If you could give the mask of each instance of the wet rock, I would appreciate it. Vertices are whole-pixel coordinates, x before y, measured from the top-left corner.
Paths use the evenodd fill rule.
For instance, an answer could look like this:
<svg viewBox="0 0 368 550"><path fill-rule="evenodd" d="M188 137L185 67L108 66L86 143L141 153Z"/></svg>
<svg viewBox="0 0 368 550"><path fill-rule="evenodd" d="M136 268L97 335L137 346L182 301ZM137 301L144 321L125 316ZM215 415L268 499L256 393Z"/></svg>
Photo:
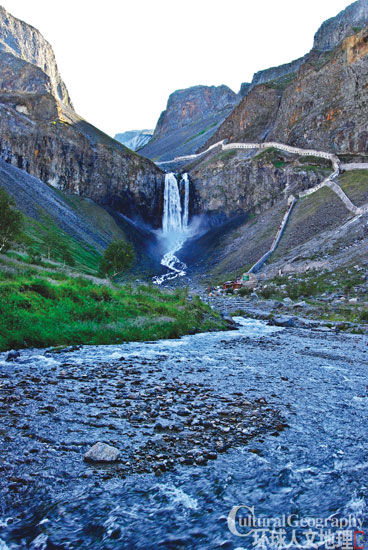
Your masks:
<svg viewBox="0 0 368 550"><path fill-rule="evenodd" d="M232 329L236 329L238 325L237 324L230 315L222 315L223 320L226 322L227 326L227 328Z"/></svg>
<svg viewBox="0 0 368 550"><path fill-rule="evenodd" d="M307 303L305 301L302 301L295 303L293 306L294 309L302 309L306 307L307 307Z"/></svg>
<svg viewBox="0 0 368 550"><path fill-rule="evenodd" d="M225 452L226 450L226 443L221 439L220 439L215 442L216 451L219 452Z"/></svg>
<svg viewBox="0 0 368 550"><path fill-rule="evenodd" d="M118 460L120 456L120 451L116 448L101 442L97 442L96 444L92 446L89 450L84 456L85 461L98 462L106 462L104 463L114 462Z"/></svg>
<svg viewBox="0 0 368 550"><path fill-rule="evenodd" d="M283 307L283 304L280 302L276 300L272 303L271 309L278 309Z"/></svg>
<svg viewBox="0 0 368 550"><path fill-rule="evenodd" d="M6 358L6 361L9 362L14 361L21 356L20 352L15 350L11 350L8 354Z"/></svg>
<svg viewBox="0 0 368 550"><path fill-rule="evenodd" d="M159 431L163 431L172 429L172 423L169 421L161 418L157 420L154 425L154 430Z"/></svg>
<svg viewBox="0 0 368 550"><path fill-rule="evenodd" d="M271 325L283 327L290 328L295 326L295 320L293 317L283 316L277 316L270 320L269 323Z"/></svg>

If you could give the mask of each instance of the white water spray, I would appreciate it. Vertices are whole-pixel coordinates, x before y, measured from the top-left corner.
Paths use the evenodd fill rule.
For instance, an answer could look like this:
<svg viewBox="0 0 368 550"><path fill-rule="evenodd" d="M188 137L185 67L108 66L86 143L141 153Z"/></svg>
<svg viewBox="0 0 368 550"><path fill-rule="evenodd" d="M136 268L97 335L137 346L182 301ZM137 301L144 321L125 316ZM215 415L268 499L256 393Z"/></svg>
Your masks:
<svg viewBox="0 0 368 550"><path fill-rule="evenodd" d="M182 212L179 188L174 173L170 173L165 175L164 202L164 208L162 228L164 234L168 234L172 232L182 232Z"/></svg>
<svg viewBox="0 0 368 550"><path fill-rule="evenodd" d="M176 254L182 247L188 236L189 206L189 179L187 173L183 174L180 186L184 185L184 193L183 206L182 208L180 189L176 178L173 173L168 173L165 177L163 217L162 222L162 233L161 237L167 251L161 260L161 264L170 270L164 275L154 277L153 282L157 284L161 284L166 281L171 280L179 276L184 276L186 273L187 266L177 258Z"/></svg>
<svg viewBox="0 0 368 550"><path fill-rule="evenodd" d="M182 177L182 184L184 181L184 210L182 218L182 224L184 230L188 227L189 213L189 178L187 173L184 173Z"/></svg>

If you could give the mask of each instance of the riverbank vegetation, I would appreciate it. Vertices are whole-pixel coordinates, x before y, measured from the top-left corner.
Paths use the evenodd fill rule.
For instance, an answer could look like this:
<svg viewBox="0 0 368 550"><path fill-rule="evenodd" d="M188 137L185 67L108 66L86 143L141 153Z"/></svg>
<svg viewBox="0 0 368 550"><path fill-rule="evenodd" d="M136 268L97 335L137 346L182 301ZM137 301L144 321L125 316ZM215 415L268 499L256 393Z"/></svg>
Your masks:
<svg viewBox="0 0 368 550"><path fill-rule="evenodd" d="M4 264L1 259L0 268L0 351L15 348L61 346L76 344L114 344L129 341L140 341L179 337L185 334L224 328L223 320L197 297L189 298L187 289L180 289L173 292L165 292L151 285L114 285L106 281L96 282L84 277L71 277L59 271L38 271L32 268L18 268Z"/></svg>

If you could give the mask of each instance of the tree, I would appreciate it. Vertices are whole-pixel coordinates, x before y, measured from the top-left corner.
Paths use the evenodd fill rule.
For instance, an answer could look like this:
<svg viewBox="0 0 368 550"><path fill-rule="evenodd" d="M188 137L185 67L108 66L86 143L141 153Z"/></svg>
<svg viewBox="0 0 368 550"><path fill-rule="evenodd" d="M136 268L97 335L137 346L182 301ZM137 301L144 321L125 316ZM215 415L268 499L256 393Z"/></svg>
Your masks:
<svg viewBox="0 0 368 550"><path fill-rule="evenodd" d="M135 260L135 252L132 245L122 240L111 242L105 250L103 256L100 261L100 274L109 276L110 278L114 278L122 271L131 267Z"/></svg>
<svg viewBox="0 0 368 550"><path fill-rule="evenodd" d="M46 230L43 236L43 244L47 252L48 261L52 258L55 260L61 260L65 263L72 266L76 265L74 259L68 243L61 233L52 226Z"/></svg>
<svg viewBox="0 0 368 550"><path fill-rule="evenodd" d="M13 198L9 196L7 192L3 189L0 189L0 252L2 253L9 249L12 243L20 236L23 224L23 220L21 212L15 208L15 202Z"/></svg>

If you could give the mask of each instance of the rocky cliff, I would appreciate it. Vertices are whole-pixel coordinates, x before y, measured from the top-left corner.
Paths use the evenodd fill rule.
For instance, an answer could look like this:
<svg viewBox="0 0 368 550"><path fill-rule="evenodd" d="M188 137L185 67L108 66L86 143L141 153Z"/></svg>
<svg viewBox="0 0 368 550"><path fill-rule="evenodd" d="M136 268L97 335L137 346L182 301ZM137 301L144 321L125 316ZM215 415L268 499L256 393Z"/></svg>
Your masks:
<svg viewBox="0 0 368 550"><path fill-rule="evenodd" d="M92 198L101 204L111 206L132 217L139 215L154 226L158 226L161 222L163 174L153 163L131 151L79 117L72 108L67 91L59 75L51 48L39 32L11 16L1 8L0 14L1 34L0 65L0 158L37 177L48 184L63 190Z"/></svg>
<svg viewBox="0 0 368 550"><path fill-rule="evenodd" d="M53 94L56 98L67 106L71 106L70 98L66 87L59 73L53 51L51 46L37 29L14 17L0 5L0 51L10 53L16 57L28 62L38 67L49 76Z"/></svg>
<svg viewBox="0 0 368 550"><path fill-rule="evenodd" d="M169 97L166 110L162 112L155 129L152 140L139 151L144 155L154 160L168 160L180 155L190 154L197 150L215 131L219 125L231 111L240 98L231 89L224 86L197 86L172 93Z"/></svg>
<svg viewBox="0 0 368 550"><path fill-rule="evenodd" d="M366 25L368 20L368 0L359 0L350 5L336 16L329 19L323 23L315 35L313 49L321 51L328 51L334 49L345 37L354 33Z"/></svg>
<svg viewBox="0 0 368 550"><path fill-rule="evenodd" d="M292 72L275 79L253 87L220 126L203 148L223 139L231 141L273 140L300 146L320 149L338 153L366 153L368 148L367 118L368 92L368 26L361 30L357 29L330 51L313 50L305 57L296 73ZM332 42L334 34L329 35ZM349 14L349 9L342 13Z"/></svg>
<svg viewBox="0 0 368 550"><path fill-rule="evenodd" d="M153 134L153 130L149 130L145 129L146 130L134 130L116 134L113 138L125 146L134 151L136 151L146 145L151 139Z"/></svg>
<svg viewBox="0 0 368 550"><path fill-rule="evenodd" d="M270 140L276 140L304 147L310 147L337 153L368 153L368 130L367 126L368 110L368 26L363 30L345 39L331 52L327 53L312 52L300 69L295 80L284 90L274 124L269 136Z"/></svg>
<svg viewBox="0 0 368 550"><path fill-rule="evenodd" d="M211 225L220 223L226 220L249 212L258 213L268 209L289 196L314 186L323 180L331 171L331 164L323 159L317 160L285 153L272 149L266 149L261 152L249 150L235 150L223 151L215 149L212 153L194 165L188 167L193 191L195 195L194 208L196 213L205 212L209 219Z"/></svg>

